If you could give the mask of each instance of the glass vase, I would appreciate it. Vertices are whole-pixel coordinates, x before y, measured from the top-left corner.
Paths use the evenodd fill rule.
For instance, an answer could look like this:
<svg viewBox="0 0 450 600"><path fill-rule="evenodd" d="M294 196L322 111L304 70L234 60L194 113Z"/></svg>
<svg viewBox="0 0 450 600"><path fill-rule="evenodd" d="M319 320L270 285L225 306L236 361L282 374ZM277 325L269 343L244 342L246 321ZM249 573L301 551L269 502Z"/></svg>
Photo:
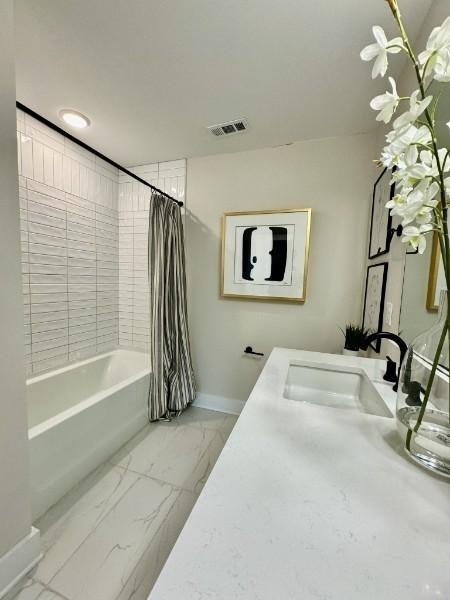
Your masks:
<svg viewBox="0 0 450 600"><path fill-rule="evenodd" d="M404 442L406 452L418 463L424 467L450 478L450 428L449 403L450 399L449 386L449 335L448 290L441 293L438 320L432 328L415 338L408 350L402 365L397 397L396 417L398 430Z"/></svg>

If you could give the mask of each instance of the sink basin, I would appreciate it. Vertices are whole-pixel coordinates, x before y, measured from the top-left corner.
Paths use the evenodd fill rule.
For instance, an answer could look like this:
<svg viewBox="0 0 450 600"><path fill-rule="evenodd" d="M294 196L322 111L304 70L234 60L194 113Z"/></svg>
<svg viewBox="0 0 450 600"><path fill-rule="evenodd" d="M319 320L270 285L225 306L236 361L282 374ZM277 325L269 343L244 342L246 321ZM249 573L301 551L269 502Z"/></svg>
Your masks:
<svg viewBox="0 0 450 600"><path fill-rule="evenodd" d="M392 417L391 413L378 392L364 371L354 368L341 368L334 365L312 364L314 363L290 363L283 396L288 399L307 402L313 404L355 411L385 417Z"/></svg>

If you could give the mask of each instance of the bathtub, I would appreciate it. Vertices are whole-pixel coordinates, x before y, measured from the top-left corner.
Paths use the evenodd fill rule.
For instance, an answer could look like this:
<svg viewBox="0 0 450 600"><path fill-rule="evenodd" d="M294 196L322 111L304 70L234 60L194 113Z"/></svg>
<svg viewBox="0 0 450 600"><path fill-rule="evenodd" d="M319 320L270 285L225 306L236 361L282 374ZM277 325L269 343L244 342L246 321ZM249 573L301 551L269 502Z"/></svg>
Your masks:
<svg viewBox="0 0 450 600"><path fill-rule="evenodd" d="M84 477L107 459L147 423L147 399L150 373L148 353L118 349L27 380L27 397L29 432L31 493L33 518L38 518Z"/></svg>

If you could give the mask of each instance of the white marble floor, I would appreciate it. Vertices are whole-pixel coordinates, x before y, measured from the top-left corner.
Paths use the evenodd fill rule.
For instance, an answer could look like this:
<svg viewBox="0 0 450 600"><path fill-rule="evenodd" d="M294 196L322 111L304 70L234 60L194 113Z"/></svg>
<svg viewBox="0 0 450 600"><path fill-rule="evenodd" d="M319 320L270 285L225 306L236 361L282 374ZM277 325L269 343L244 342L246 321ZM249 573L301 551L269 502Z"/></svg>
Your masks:
<svg viewBox="0 0 450 600"><path fill-rule="evenodd" d="M238 417L192 407L170 423L150 424L121 449L113 458L90 475L44 515L36 525L41 531L45 555L35 571L9 598L16 600L145 600L151 589Z"/></svg>

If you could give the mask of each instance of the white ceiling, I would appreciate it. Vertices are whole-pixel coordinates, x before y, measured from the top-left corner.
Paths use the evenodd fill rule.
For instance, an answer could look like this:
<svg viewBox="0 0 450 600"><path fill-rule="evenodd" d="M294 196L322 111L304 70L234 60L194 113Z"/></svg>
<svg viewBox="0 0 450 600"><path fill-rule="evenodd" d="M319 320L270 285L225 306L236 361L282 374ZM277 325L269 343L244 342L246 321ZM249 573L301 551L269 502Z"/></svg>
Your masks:
<svg viewBox="0 0 450 600"><path fill-rule="evenodd" d="M369 99L385 87L386 82L370 80L370 67L359 60L359 50L371 40L371 24L383 25L390 36L396 32L385 0L90 0L57 1L53 0L16 0L17 99L61 126L56 113L62 108L73 108L86 114L93 121L90 129L74 134L122 164L129 165L278 145L300 140L361 132L375 127L374 114L368 107ZM407 26L415 37L431 4L431 0L400 0ZM212 137L205 126L240 117L248 117L251 127L248 132L224 139ZM398 73L402 67L402 58L394 57Z"/></svg>

